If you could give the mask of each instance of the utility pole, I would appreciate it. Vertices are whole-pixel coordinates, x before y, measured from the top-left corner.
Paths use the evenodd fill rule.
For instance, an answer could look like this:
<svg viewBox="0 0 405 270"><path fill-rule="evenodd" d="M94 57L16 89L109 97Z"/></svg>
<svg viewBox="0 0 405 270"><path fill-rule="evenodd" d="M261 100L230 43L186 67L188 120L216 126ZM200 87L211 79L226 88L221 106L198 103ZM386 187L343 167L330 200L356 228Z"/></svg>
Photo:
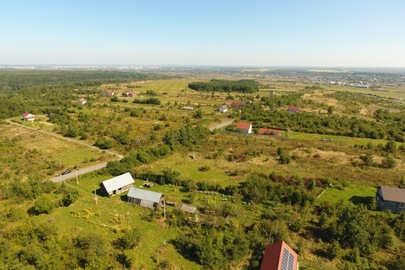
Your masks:
<svg viewBox="0 0 405 270"><path fill-rule="evenodd" d="M78 172L79 168L76 168L76 179L77 185L79 185L78 176Z"/></svg>
<svg viewBox="0 0 405 270"><path fill-rule="evenodd" d="M163 201L164 203L164 218L166 218L166 207L165 200Z"/></svg>
<svg viewBox="0 0 405 270"><path fill-rule="evenodd" d="M98 199L96 193L96 188L94 191L95 196L94 199L96 202L96 206L98 202Z"/></svg>

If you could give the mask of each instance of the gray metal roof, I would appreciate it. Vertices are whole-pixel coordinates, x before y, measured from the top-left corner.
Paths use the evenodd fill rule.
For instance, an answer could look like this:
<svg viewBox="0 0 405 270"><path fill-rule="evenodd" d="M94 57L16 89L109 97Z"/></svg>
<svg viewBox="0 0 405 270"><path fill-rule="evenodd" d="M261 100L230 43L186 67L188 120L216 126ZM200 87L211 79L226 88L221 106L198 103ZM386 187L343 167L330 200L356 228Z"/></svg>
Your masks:
<svg viewBox="0 0 405 270"><path fill-rule="evenodd" d="M385 201L391 201L401 203L405 203L405 189L392 187L382 186L381 187L381 193Z"/></svg>
<svg viewBox="0 0 405 270"><path fill-rule="evenodd" d="M134 183L134 180L129 172L126 173L118 176L102 182L102 183L105 188L107 192L111 192L118 189L128 185Z"/></svg>
<svg viewBox="0 0 405 270"><path fill-rule="evenodd" d="M131 187L129 191L127 196L133 198L150 201L157 203L159 203L163 194L156 192L151 191L137 188Z"/></svg>

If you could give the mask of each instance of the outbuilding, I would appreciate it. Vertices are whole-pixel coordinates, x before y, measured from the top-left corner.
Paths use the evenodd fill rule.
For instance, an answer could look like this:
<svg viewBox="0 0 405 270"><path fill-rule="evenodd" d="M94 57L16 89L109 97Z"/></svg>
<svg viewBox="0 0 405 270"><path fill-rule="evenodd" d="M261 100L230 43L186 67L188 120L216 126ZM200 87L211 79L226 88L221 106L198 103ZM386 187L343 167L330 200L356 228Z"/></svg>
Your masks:
<svg viewBox="0 0 405 270"><path fill-rule="evenodd" d="M139 205L143 207L150 208L159 208L163 205L164 201L164 195L161 193L151 191L138 188L131 187L129 191L127 196L128 198L128 202L134 204Z"/></svg>
<svg viewBox="0 0 405 270"><path fill-rule="evenodd" d="M379 210L387 210L391 211L395 213L400 213L400 212L405 210L405 189L385 186L379 186L377 189L376 199L377 205Z"/></svg>
<svg viewBox="0 0 405 270"><path fill-rule="evenodd" d="M100 185L101 190L102 190L105 195L112 196L127 191L132 185L135 181L134 180L129 172L126 173L118 176L102 182Z"/></svg>

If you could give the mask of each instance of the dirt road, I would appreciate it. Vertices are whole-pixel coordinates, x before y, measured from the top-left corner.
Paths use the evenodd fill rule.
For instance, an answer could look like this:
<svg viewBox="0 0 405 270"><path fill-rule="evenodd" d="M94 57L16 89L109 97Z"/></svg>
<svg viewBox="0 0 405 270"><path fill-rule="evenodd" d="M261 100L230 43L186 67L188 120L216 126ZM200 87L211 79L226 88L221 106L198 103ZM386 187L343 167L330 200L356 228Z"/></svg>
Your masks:
<svg viewBox="0 0 405 270"><path fill-rule="evenodd" d="M209 128L210 131L212 131L216 129L218 129L231 125L235 120L236 119L231 119L231 120L215 125Z"/></svg>

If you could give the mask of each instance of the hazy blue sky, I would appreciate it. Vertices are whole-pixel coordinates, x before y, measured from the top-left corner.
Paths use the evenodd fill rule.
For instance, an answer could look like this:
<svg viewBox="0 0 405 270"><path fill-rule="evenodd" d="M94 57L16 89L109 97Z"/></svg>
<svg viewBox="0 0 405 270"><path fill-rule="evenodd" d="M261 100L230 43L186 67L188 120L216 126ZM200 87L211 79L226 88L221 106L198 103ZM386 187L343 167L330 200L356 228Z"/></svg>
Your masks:
<svg viewBox="0 0 405 270"><path fill-rule="evenodd" d="M405 67L405 0L142 0L0 0L0 64L96 64L168 65L267 66L342 66Z"/></svg>

